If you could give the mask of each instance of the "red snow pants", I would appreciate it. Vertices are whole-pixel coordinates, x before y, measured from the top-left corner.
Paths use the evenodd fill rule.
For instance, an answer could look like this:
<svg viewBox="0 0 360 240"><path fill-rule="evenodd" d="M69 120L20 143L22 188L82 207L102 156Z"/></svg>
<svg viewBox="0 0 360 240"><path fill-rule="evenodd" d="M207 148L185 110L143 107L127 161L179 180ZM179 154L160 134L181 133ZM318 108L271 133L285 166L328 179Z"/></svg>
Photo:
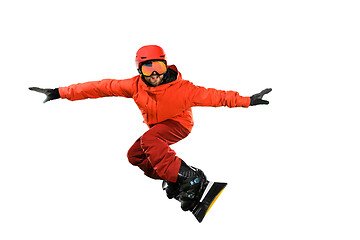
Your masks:
<svg viewBox="0 0 360 240"><path fill-rule="evenodd" d="M181 159L177 157L175 151L170 148L169 146L183 139L188 136L190 132L179 123L173 120L167 120L151 126L149 130L142 135L132 146L129 150L127 156L129 161L132 165L137 166L143 171L146 176L155 179L163 179L172 182L176 182L181 163Z"/></svg>

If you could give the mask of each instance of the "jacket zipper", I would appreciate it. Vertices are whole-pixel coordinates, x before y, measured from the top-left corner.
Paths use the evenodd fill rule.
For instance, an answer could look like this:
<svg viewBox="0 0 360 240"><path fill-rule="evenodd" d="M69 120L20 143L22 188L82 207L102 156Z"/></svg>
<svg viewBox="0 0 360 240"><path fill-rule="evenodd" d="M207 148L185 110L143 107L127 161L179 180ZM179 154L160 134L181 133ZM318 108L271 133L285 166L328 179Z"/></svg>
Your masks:
<svg viewBox="0 0 360 240"><path fill-rule="evenodd" d="M156 94L155 96L155 108L156 118L156 122L158 122L158 112L157 103Z"/></svg>

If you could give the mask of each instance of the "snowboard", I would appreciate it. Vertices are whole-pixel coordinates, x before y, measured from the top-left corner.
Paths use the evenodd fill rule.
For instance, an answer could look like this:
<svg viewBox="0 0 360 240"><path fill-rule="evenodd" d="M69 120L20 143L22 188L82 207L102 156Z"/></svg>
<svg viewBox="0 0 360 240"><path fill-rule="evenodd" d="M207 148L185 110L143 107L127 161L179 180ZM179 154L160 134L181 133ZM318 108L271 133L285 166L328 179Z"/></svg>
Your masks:
<svg viewBox="0 0 360 240"><path fill-rule="evenodd" d="M199 223L201 223L206 215L209 211L217 199L225 188L227 184L228 183L212 182L208 182L208 183L202 196L200 200L196 205L192 211L191 211Z"/></svg>

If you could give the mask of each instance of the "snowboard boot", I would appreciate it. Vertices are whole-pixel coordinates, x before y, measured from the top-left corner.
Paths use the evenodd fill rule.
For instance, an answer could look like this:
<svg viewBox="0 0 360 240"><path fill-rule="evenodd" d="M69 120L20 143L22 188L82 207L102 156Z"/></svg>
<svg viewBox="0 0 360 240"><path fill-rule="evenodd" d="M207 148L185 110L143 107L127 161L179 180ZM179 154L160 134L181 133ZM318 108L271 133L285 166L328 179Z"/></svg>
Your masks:
<svg viewBox="0 0 360 240"><path fill-rule="evenodd" d="M204 192L208 182L204 173L199 169L189 166L183 161L182 161L180 169L178 174L178 178L177 182L179 186L178 193L178 197L174 197L181 202L181 207L183 211L192 211L200 200L201 197Z"/></svg>

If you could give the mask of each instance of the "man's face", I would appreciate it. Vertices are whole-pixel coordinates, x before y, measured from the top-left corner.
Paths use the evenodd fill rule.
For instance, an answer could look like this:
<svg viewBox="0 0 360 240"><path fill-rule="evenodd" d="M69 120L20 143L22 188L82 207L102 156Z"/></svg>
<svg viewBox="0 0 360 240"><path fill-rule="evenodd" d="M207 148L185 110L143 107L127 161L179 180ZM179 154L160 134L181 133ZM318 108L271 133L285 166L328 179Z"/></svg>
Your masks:
<svg viewBox="0 0 360 240"><path fill-rule="evenodd" d="M160 85L163 79L164 75L164 74L159 75L155 74L154 74L149 77L145 76L145 80L153 86L155 87L159 85L159 83Z"/></svg>

